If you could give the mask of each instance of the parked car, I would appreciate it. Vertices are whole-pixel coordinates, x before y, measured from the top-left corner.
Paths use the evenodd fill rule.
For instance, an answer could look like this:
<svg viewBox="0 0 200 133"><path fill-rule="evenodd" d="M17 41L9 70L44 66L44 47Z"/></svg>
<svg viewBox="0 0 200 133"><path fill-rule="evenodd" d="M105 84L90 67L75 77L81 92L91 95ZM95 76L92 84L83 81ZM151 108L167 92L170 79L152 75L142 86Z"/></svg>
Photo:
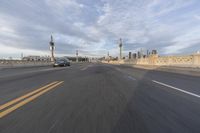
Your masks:
<svg viewBox="0 0 200 133"><path fill-rule="evenodd" d="M53 67L64 66L65 67L66 66L70 66L70 61L66 59L59 59L58 61L57 59L53 65Z"/></svg>

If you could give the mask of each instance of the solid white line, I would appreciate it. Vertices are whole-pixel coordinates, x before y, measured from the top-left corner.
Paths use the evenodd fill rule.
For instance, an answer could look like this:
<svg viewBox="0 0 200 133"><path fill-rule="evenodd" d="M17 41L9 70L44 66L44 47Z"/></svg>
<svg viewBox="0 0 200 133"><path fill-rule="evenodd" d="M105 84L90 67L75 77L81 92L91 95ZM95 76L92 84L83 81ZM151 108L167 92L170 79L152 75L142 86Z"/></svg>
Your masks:
<svg viewBox="0 0 200 133"><path fill-rule="evenodd" d="M188 94L195 97L200 98L200 95L198 95L194 93L189 92L178 88L176 87L174 87L170 85L168 85L164 83L154 80L152 80L152 82L162 85L166 87L168 87L178 91L182 92L186 94Z"/></svg>

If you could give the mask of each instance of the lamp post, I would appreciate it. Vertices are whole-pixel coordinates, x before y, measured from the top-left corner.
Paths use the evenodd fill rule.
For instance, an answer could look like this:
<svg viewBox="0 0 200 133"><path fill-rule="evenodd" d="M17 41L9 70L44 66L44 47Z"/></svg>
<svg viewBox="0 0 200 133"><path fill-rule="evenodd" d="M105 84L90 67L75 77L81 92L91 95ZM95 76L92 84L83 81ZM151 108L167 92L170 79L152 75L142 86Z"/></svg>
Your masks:
<svg viewBox="0 0 200 133"><path fill-rule="evenodd" d="M76 62L78 62L78 50L76 50Z"/></svg>
<svg viewBox="0 0 200 133"><path fill-rule="evenodd" d="M54 52L55 48L55 44L53 40L53 36L51 34L51 40L49 44L50 44L51 58L51 62L54 62L55 61Z"/></svg>
<svg viewBox="0 0 200 133"><path fill-rule="evenodd" d="M122 57L122 39L120 37L119 47L120 49L120 53L119 58L121 61Z"/></svg>
<svg viewBox="0 0 200 133"><path fill-rule="evenodd" d="M109 52L108 50L107 57L108 63L110 61L110 57Z"/></svg>

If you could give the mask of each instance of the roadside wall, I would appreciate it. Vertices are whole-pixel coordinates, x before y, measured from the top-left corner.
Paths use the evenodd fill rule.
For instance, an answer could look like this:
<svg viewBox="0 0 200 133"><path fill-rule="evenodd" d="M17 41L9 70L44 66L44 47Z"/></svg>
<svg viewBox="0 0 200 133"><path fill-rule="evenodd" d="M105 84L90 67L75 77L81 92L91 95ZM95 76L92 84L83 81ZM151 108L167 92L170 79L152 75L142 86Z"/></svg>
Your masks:
<svg viewBox="0 0 200 133"><path fill-rule="evenodd" d="M36 66L40 66L51 65L52 63L48 61L31 61L17 60L0 60L0 67L21 67Z"/></svg>
<svg viewBox="0 0 200 133"><path fill-rule="evenodd" d="M169 66L186 67L200 67L200 54L192 54L194 55L177 56L166 56L150 55L149 57L137 59L132 59L117 61L111 61L108 63L115 64L122 64L143 65L160 66Z"/></svg>

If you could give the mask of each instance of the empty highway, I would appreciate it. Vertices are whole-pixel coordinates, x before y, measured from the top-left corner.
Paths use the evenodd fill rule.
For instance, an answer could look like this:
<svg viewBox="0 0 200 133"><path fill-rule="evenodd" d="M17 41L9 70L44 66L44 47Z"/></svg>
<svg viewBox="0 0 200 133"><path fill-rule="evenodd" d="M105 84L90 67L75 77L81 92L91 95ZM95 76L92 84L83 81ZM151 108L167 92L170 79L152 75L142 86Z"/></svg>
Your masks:
<svg viewBox="0 0 200 133"><path fill-rule="evenodd" d="M9 68L0 69L0 133L200 133L200 78L195 76L188 76L174 73L154 71L138 69L119 65L112 65L97 63L80 63L73 64L69 67L59 67L57 68L49 67Z"/></svg>

